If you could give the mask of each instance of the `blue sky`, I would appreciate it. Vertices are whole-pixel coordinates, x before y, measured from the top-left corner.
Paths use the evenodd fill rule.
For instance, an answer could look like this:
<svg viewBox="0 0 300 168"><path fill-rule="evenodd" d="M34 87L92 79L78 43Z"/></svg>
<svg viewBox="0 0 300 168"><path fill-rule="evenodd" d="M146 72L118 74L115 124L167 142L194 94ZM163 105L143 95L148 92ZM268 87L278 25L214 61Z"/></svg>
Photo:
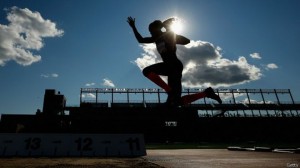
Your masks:
<svg viewBox="0 0 300 168"><path fill-rule="evenodd" d="M136 17L136 25L142 36L149 36L148 24L154 20L163 20L176 15L184 24L181 34L192 40L190 46L178 48L178 54L186 66L183 79L183 86L188 87L204 88L210 86L217 88L242 88L291 89L295 100L300 100L299 79L299 74L300 22L300 1L296 0L187 0L153 0L149 1L129 0L91 0L87 1L79 0L50 0L44 1L22 0L1 0L0 5L0 100L0 114L34 114L38 108L42 109L44 90L51 88L58 90L67 97L67 105L79 105L79 98L80 88L89 87L103 88L112 85L117 88L157 88L143 76L140 69L149 64L149 60L156 62L160 60L152 45L142 46L138 44L126 20L128 16ZM29 17L32 22L25 22Z"/></svg>

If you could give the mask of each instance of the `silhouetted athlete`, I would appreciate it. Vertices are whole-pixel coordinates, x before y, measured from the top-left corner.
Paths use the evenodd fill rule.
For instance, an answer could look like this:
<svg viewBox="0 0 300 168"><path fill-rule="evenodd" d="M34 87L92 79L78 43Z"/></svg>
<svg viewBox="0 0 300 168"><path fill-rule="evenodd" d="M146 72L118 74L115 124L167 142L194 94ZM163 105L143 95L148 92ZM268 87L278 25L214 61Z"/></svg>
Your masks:
<svg viewBox="0 0 300 168"><path fill-rule="evenodd" d="M163 62L151 65L143 69L143 74L153 82L162 88L167 92L168 96L166 103L167 105L176 106L185 105L190 103L198 99L205 97L211 98L217 100L220 104L222 102L219 96L215 94L212 88L208 88L203 92L198 93L181 97L182 87L181 80L182 76L183 66L182 62L177 58L176 51L176 44L185 45L191 42L189 39L183 36L175 34L174 32L170 30L170 25L174 19L170 18L163 22L159 20L155 20L155 21L149 24L149 30L151 34L151 37L142 37L138 31L135 25L135 19L131 17L128 17L127 21L131 27L138 42L141 43L155 43L157 50L161 56ZM168 85L163 81L159 75L168 76ZM164 33L161 28L165 28L166 30Z"/></svg>

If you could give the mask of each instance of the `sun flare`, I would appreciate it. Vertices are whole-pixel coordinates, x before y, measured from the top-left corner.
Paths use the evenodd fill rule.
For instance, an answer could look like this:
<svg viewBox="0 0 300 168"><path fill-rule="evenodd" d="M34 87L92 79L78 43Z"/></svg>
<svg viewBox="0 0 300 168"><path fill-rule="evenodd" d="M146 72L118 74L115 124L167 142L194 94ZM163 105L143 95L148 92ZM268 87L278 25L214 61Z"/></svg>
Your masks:
<svg viewBox="0 0 300 168"><path fill-rule="evenodd" d="M172 31L176 33L176 34L181 33L183 29L183 25L182 21L177 18L172 22L172 23L170 27Z"/></svg>

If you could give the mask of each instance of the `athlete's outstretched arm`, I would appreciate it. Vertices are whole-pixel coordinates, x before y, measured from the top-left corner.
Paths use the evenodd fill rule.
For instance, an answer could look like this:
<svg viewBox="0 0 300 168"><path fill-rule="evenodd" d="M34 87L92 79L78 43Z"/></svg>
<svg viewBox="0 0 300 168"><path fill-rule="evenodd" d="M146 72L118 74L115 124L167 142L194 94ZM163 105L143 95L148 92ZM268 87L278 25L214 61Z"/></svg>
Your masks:
<svg viewBox="0 0 300 168"><path fill-rule="evenodd" d="M185 37L180 35L176 35L176 44L186 45L186 44L190 43L190 39L189 39Z"/></svg>
<svg viewBox="0 0 300 168"><path fill-rule="evenodd" d="M150 37L145 37L145 38L141 36L137 29L135 25L135 18L129 17L128 17L127 21L131 27L138 42L141 43L152 43L155 41Z"/></svg>

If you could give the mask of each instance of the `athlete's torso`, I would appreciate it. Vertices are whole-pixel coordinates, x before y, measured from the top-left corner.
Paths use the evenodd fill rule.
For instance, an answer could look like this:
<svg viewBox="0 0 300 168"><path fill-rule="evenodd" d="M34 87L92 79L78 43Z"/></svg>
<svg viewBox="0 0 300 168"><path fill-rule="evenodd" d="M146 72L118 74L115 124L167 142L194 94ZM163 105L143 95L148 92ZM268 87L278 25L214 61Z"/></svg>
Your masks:
<svg viewBox="0 0 300 168"><path fill-rule="evenodd" d="M161 56L163 61L165 62L169 62L178 61L178 59L176 55L176 50L177 50L176 46L176 42L175 37L177 35L173 34L163 33L155 42L157 49Z"/></svg>

